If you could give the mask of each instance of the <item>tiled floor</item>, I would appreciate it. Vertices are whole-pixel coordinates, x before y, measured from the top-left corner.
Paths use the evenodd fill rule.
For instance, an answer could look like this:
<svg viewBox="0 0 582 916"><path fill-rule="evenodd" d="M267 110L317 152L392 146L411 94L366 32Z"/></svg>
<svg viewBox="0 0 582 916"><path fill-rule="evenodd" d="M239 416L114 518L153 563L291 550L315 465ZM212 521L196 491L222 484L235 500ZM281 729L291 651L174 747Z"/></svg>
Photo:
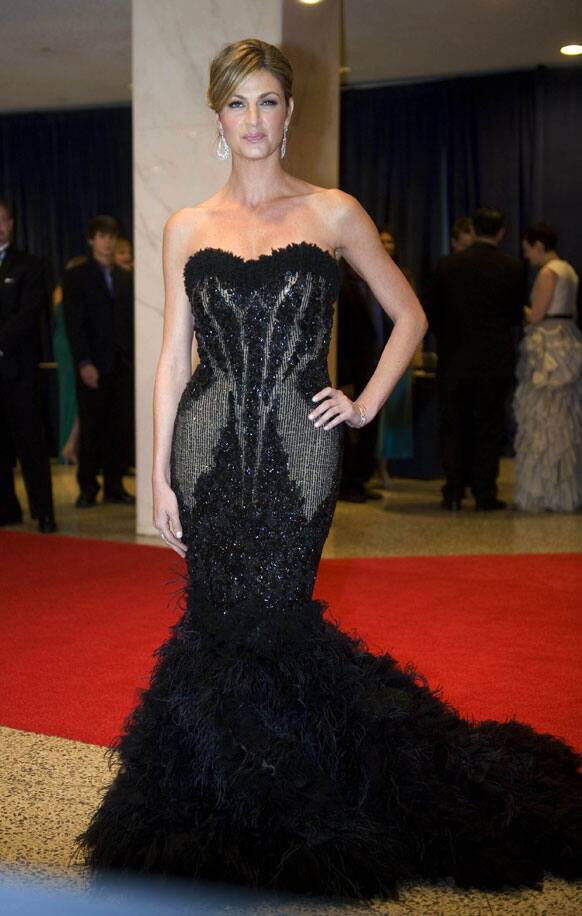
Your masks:
<svg viewBox="0 0 582 916"><path fill-rule="evenodd" d="M35 874L64 875L83 885L86 879L79 863L73 861L74 837L82 830L111 776L103 748L63 739L0 727L0 862L3 868L31 868ZM582 551L582 514L529 516L512 510L489 514L474 513L469 501L460 514L450 515L439 509L439 482L397 481L379 500L362 505L339 503L324 556L427 555ZM433 887L418 884L404 888L399 902L378 901L367 908L367 912L429 916L513 914L572 916L582 914L582 883L572 885L548 878L544 890L497 894L460 891L445 884ZM80 512L72 507L76 491L73 468L54 467L54 475L59 531L66 535L157 543L154 539L136 538L133 532L133 510L123 506L99 506ZM281 904L266 898L257 913L334 914L363 911L358 906L301 900ZM511 499L512 465L508 460L503 465L500 497ZM35 531L35 523L25 522L17 529ZM133 479L128 478L125 485L132 490Z"/></svg>
<svg viewBox="0 0 582 916"><path fill-rule="evenodd" d="M460 513L447 513L440 508L440 481L424 481L395 479L390 489L382 492L381 499L361 504L339 502L330 534L324 549L326 557L552 552L582 551L582 511L574 514L545 513L533 515L509 509L501 512L476 513L469 497ZM98 504L90 509L79 511L73 507L78 491L73 467L54 466L53 473L59 532L66 535L159 544L159 539L135 535L134 508ZM513 486L513 462L507 459L502 462L499 496L511 505ZM23 523L12 530L36 531L36 524L26 517ZM125 478L125 488L135 493L134 478ZM26 505L22 484L19 480L18 488L22 503Z"/></svg>

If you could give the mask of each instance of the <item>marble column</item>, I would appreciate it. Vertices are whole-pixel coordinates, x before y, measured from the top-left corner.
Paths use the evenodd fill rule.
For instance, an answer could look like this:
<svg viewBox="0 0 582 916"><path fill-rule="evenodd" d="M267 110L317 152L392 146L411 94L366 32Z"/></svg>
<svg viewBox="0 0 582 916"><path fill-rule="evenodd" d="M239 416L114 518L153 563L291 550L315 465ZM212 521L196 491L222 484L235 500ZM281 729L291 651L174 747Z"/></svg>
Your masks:
<svg viewBox="0 0 582 916"><path fill-rule="evenodd" d="M133 112L136 284L136 408L137 532L144 535L156 533L152 523L151 476L152 448L152 396L155 371L161 345L164 303L161 250L164 221L176 210L210 197L229 176L229 164L216 159L214 117L205 103L209 60L226 43L245 37L257 37L284 48L296 71L296 108L290 137L287 169L322 186L337 186L339 94L338 0L326 0L312 7L293 0L177 0L162 5L158 0L133 0Z"/></svg>

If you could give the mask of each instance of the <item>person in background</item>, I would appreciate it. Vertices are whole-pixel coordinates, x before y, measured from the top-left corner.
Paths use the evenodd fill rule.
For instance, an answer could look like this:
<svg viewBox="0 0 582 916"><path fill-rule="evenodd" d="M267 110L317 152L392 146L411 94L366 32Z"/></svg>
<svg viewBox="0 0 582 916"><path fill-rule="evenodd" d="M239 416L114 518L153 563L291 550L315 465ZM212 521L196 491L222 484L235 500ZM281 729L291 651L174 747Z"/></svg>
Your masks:
<svg viewBox="0 0 582 916"><path fill-rule="evenodd" d="M59 406L58 444L61 461L66 464L76 464L78 459L79 423L77 401L75 389L76 383L76 374L65 327L62 298L63 298L62 287L59 283L53 291L53 353L58 366ZM65 269L68 270L87 262L87 256L75 256L67 262Z"/></svg>
<svg viewBox="0 0 582 916"><path fill-rule="evenodd" d="M127 239L122 237L118 237L115 246L114 257L114 261L116 265L127 271L132 271L134 266L133 250L131 242Z"/></svg>
<svg viewBox="0 0 582 916"><path fill-rule="evenodd" d="M539 223L524 232L522 243L524 256L538 272L530 297L530 306L524 309L526 328L520 347L514 405L517 424L516 448L516 484L515 501L517 508L529 511L548 510L570 512L582 507L582 335L576 323L577 314L578 276L572 266L557 254L558 237L554 228L544 223Z"/></svg>
<svg viewBox="0 0 582 916"><path fill-rule="evenodd" d="M413 458L413 421L412 376L413 367L421 362L422 345L419 345L412 363L404 373L380 412L379 418L377 448L378 472L382 487L387 490L390 486L389 463L392 460L405 460ZM402 265L397 242L395 235L386 225L379 229L380 239L385 249L405 276L413 290L416 291L414 279L409 269ZM384 316L384 342L389 338L392 328L389 320Z"/></svg>
<svg viewBox="0 0 582 916"><path fill-rule="evenodd" d="M131 400L129 406L129 412L127 418L127 425L128 435L126 438L126 463L125 473L129 476L135 476L135 438L133 434L135 422L135 408L133 386L132 387ZM114 260L116 265L127 271L133 272L134 264L133 247L131 241L122 237L118 237L116 243L114 255Z"/></svg>
<svg viewBox="0 0 582 916"><path fill-rule="evenodd" d="M386 338L382 316L383 312L366 283L348 263L344 258L339 261L341 284L338 299L338 348L337 353L338 387L349 397L354 397L356 391L362 390L380 357ZM377 415L361 429L353 428L344 423L344 445L339 499L343 501L362 503L370 499L380 499L381 495L365 485L375 470L375 453L379 419Z"/></svg>
<svg viewBox="0 0 582 916"><path fill-rule="evenodd" d="M452 253L460 252L465 250L473 244L475 240L475 234L472 219L467 216L456 219L451 229L451 235L450 244Z"/></svg>
<svg viewBox="0 0 582 916"><path fill-rule="evenodd" d="M497 480L503 432L505 399L513 377L514 361L513 326L520 323L525 294L523 265L519 260L500 252L498 247L504 236L504 214L496 208L480 208L472 217L476 240L467 249L442 258L435 270L430 297L429 322L437 339L438 365L437 371L442 459L446 480L443 490L442 507L453 512L460 509L466 482L470 485L478 511L502 510L507 504L497 498Z"/></svg>
<svg viewBox="0 0 582 916"><path fill-rule="evenodd" d="M89 221L88 240L92 255L85 263L65 272L63 283L63 299L66 327L77 372L77 394L80 424L80 443L77 478L81 491L75 505L80 509L94 506L100 488L96 475L102 459L104 479L104 502L133 504L136 499L123 488L123 472L127 464L128 418L131 414L131 401L133 386L133 273L114 265L114 251L118 233L118 222L109 215L99 215Z"/></svg>
<svg viewBox="0 0 582 916"><path fill-rule="evenodd" d="M0 198L0 525L19 524L22 520L22 510L15 491L13 470L15 454L19 461L26 489L31 517L37 519L40 533L53 533L56 529L54 511L49 451L43 424L40 400L38 366L41 316L47 304L47 286L43 263L39 258L18 250L13 243L14 216L11 204Z"/></svg>
<svg viewBox="0 0 582 916"><path fill-rule="evenodd" d="M135 476L135 438L133 434L135 422L135 408L133 386L127 419L127 429L129 434L126 438L126 457L124 473L130 476ZM118 237L116 242L114 254L114 261L117 266L129 272L133 272L134 266L133 247L131 241L122 237Z"/></svg>
<svg viewBox="0 0 582 916"><path fill-rule="evenodd" d="M451 228L450 245L451 253L457 253L465 250L471 246L475 240L475 234L472 220L470 216L464 216L456 219ZM465 432L467 439L464 451L465 455L469 456L471 451L470 436L470 430L466 428ZM466 468L465 479L468 486L470 486L471 467ZM465 488L462 495L464 499L466 495Z"/></svg>

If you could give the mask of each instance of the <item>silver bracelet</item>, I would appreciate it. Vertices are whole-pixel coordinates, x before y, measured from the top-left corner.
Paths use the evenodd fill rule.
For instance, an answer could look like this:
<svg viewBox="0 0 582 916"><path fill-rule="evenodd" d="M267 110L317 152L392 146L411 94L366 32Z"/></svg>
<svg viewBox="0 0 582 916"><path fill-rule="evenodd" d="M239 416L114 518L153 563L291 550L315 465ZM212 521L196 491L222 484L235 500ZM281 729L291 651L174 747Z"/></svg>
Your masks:
<svg viewBox="0 0 582 916"><path fill-rule="evenodd" d="M363 427L366 423L368 418L366 408L359 402L354 402L353 407L358 412L359 416L359 422L356 424L347 423L349 424L347 425L353 428L359 428Z"/></svg>

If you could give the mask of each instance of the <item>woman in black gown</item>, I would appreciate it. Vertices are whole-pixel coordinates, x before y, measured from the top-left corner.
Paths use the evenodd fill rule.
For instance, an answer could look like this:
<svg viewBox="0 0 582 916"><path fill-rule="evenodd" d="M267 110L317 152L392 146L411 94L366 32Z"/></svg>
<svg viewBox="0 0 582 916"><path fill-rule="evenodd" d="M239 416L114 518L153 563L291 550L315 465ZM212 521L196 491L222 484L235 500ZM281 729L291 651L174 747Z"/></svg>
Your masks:
<svg viewBox="0 0 582 916"><path fill-rule="evenodd" d="M382 247L374 225L354 199L338 191L314 187L285 173L281 166L292 109L290 64L276 48L254 39L228 46L212 63L209 97L221 133L219 152L232 155L232 173L226 185L209 201L171 216L164 235L165 325L155 393L154 499L156 524L166 542L187 560L186 604L169 640L158 651L154 675L115 748L120 768L79 843L89 867L127 869L356 897L389 896L402 878L451 876L460 884L485 888L539 883L545 868L570 878L580 873L581 783L577 756L561 742L515 722L470 724L435 696L418 674L401 670L389 655L376 656L323 615L324 605L312 598L314 578L337 498L343 422L358 427L377 413L407 366L427 324L413 292ZM339 277L335 257L344 256L365 279L395 325L375 372L355 403L329 385L327 355ZM201 362L191 377L190 350L194 328Z"/></svg>

